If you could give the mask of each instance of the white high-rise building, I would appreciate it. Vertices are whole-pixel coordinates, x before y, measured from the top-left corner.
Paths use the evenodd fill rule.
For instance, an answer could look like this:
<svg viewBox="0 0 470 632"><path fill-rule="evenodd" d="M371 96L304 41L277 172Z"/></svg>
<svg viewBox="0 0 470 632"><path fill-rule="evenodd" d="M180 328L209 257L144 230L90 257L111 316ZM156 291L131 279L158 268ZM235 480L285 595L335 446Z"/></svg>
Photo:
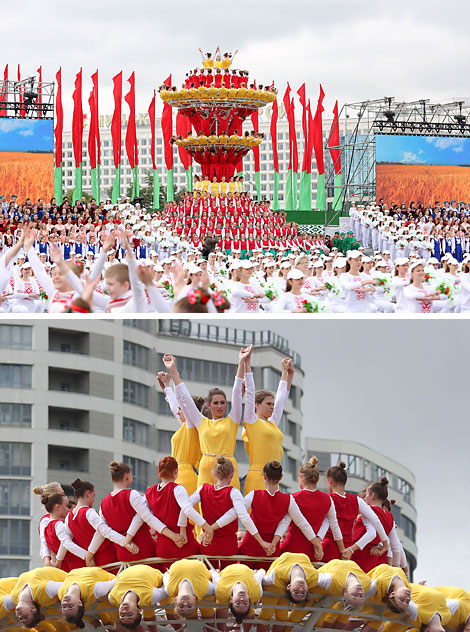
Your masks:
<svg viewBox="0 0 470 632"><path fill-rule="evenodd" d="M53 480L68 485L77 477L94 482L96 490L96 507L112 487L108 465L111 460L125 460L133 469L133 487L141 491L157 482L155 466L161 457L171 453L170 439L177 426L156 380L156 372L163 370L162 355L167 352L176 356L180 372L192 394L205 396L213 386L220 386L230 396L241 347L254 343L253 369L256 388L276 390L280 375L280 362L284 356L292 356L297 370L281 423L284 435L283 490L297 490L297 472L302 459L301 439L303 375L300 356L289 349L288 341L272 332L255 332L236 327L208 325L190 320L72 320L18 320L0 323L0 577L13 576L40 564L38 524L44 512L39 497L32 494L33 487ZM248 459L241 437L240 429L235 452L241 478L248 472Z"/></svg>

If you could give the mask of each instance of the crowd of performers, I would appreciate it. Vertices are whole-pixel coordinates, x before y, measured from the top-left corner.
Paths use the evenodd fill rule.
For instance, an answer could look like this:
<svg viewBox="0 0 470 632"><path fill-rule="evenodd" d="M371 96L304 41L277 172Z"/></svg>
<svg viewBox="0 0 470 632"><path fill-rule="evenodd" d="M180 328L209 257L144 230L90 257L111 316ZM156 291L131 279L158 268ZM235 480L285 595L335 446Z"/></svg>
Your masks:
<svg viewBox="0 0 470 632"><path fill-rule="evenodd" d="M385 618L388 632L400 632L414 627L423 632L465 631L470 614L470 594L461 588L433 587L410 583L405 558L392 515L386 478L368 485L363 498L345 491L348 475L342 461L325 473L329 494L316 489L320 476L315 456L299 468L299 491L289 495L278 490L282 475L282 433L278 426L295 371L289 358L282 360L282 375L276 395L267 391L256 391L250 365L251 347L241 350L229 415L225 393L214 387L206 399L192 398L177 371L175 358L168 354L163 357L168 372L159 372L158 380L179 426L172 439L172 456L161 458L158 468L159 483L147 489L144 496L132 488L132 471L126 463L110 462L113 490L103 499L98 513L93 507L96 492L92 483L78 479L72 482L76 500L72 505L58 482L35 488L46 511L39 524L43 567L0 581L0 603L4 627L14 626L13 613L24 627L40 629L44 613L55 630L68 629L61 615L69 625L84 626L84 619L107 627L117 620L126 628L135 629L145 620L150 626L155 624L155 611L164 608L167 620L176 622L199 617L217 622L220 630L224 630L229 608L238 623L257 615L258 632L287 630L311 612L307 609L321 602L332 610L321 614L318 626L348 630L363 625L366 632L378 629ZM246 399L242 433L250 463L243 496L239 490L239 478L233 453L242 413L243 386ZM121 571L120 562L137 562ZM238 534L239 519L247 532Z"/></svg>
<svg viewBox="0 0 470 632"><path fill-rule="evenodd" d="M411 252L419 253L421 259L436 258L440 263L444 254L449 254L461 264L465 255L470 253L470 207L466 204L449 203L441 208L437 201L435 207L425 209L422 204L416 209L413 202L408 209L403 203L400 208L396 204L389 209L386 205L373 203L368 206L354 204L350 210L351 226L355 236L366 247L376 248L380 250L389 249L393 258L407 255Z"/></svg>

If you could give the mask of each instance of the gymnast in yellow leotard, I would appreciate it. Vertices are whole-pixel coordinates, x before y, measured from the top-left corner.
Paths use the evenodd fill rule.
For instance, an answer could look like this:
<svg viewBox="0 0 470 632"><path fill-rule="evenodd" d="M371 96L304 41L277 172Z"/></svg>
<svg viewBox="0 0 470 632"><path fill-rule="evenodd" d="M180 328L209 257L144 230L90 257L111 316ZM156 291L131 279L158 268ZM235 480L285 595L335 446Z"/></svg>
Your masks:
<svg viewBox="0 0 470 632"><path fill-rule="evenodd" d="M163 361L176 387L177 400L185 414L186 423L197 428L202 456L199 466L197 486L201 486L205 483L213 483L212 471L218 455L223 455L231 460L235 470L232 485L239 489L239 479L237 465L234 455L238 428L241 420L242 408L242 385L244 373L245 358L251 351L251 347L240 350L238 368L232 393L231 409L229 415L226 415L227 401L225 393L217 388L211 390L207 399L207 405L210 410L211 417L204 416L198 409L177 371L175 357L165 354Z"/></svg>
<svg viewBox="0 0 470 632"><path fill-rule="evenodd" d="M283 434L279 426L294 374L293 364L291 358L286 358L281 362L282 372L276 398L271 391L258 391L255 395L255 387L250 362L250 355L245 362L246 402L242 436L249 459L250 466L246 477L244 491L245 495L254 490L266 488L263 476L263 468L265 464L272 460L281 462L283 454L282 442Z"/></svg>
<svg viewBox="0 0 470 632"><path fill-rule="evenodd" d="M184 486L189 496L197 489L197 472L202 454L200 448L198 431L195 427L186 422L186 416L177 401L176 395L170 385L171 378L168 373L162 371L157 374L158 381L165 395L165 398L173 415L180 421L180 428L172 435L171 444L172 449L171 454L178 462L178 476L176 483ZM203 398L198 398L197 407L202 406L203 402Z"/></svg>

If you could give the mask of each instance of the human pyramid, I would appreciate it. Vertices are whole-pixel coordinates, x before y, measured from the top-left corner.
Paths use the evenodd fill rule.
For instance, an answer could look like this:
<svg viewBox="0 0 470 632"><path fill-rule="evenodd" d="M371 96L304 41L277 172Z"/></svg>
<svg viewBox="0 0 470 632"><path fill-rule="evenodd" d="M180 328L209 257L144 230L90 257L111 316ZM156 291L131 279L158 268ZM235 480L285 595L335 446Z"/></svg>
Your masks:
<svg viewBox="0 0 470 632"><path fill-rule="evenodd" d="M46 511L39 524L43 566L14 578L0 579L0 601L3 630L17 625L42 630L44 615L51 631L86 625L114 630L116 623L131 630L144 624L154 631L159 622L181 623L200 618L224 631L227 623L248 621L256 625L259 632L287 630L307 617L315 616L316 627L378 629L384 621L387 631L398 632L413 627L425 632L466 631L470 612L470 593L455 587L433 588L409 582L405 553L397 535L385 478L368 486L363 498L346 492L347 474L344 462L330 468L326 475L329 493L318 491L319 473L315 456L298 470L300 490L292 494L279 492L283 436L278 426L295 372L290 358L284 358L278 392L256 391L250 364L252 347L241 349L229 415L225 393L214 387L206 399L192 398L177 372L176 359L167 353L163 359L167 372L160 372L157 378L179 426L172 439L172 455L161 459L157 470L161 482L147 489L144 496L132 489L132 471L126 463L110 462L113 490L102 500L99 514L93 509L95 491L93 483L76 479L72 484L76 496L72 505L58 482L35 488ZM246 391L242 434L250 463L242 497L234 453L237 431L242 418L243 382ZM239 519L247 532L238 533Z"/></svg>

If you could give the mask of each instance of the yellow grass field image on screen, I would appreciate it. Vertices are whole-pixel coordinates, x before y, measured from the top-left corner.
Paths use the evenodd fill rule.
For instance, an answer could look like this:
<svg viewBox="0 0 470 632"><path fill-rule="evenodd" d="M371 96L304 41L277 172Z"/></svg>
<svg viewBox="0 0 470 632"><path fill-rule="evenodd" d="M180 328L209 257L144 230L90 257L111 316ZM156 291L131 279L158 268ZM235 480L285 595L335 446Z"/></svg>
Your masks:
<svg viewBox="0 0 470 632"><path fill-rule="evenodd" d="M376 182L377 200L382 199L389 205L394 202L423 202L424 204L447 201L466 202L470 201L470 138L394 135L376 135Z"/></svg>
<svg viewBox="0 0 470 632"><path fill-rule="evenodd" d="M34 201L45 196L53 197L53 121L36 119L0 119L0 195L10 200L12 195L16 195L21 201L29 198Z"/></svg>

